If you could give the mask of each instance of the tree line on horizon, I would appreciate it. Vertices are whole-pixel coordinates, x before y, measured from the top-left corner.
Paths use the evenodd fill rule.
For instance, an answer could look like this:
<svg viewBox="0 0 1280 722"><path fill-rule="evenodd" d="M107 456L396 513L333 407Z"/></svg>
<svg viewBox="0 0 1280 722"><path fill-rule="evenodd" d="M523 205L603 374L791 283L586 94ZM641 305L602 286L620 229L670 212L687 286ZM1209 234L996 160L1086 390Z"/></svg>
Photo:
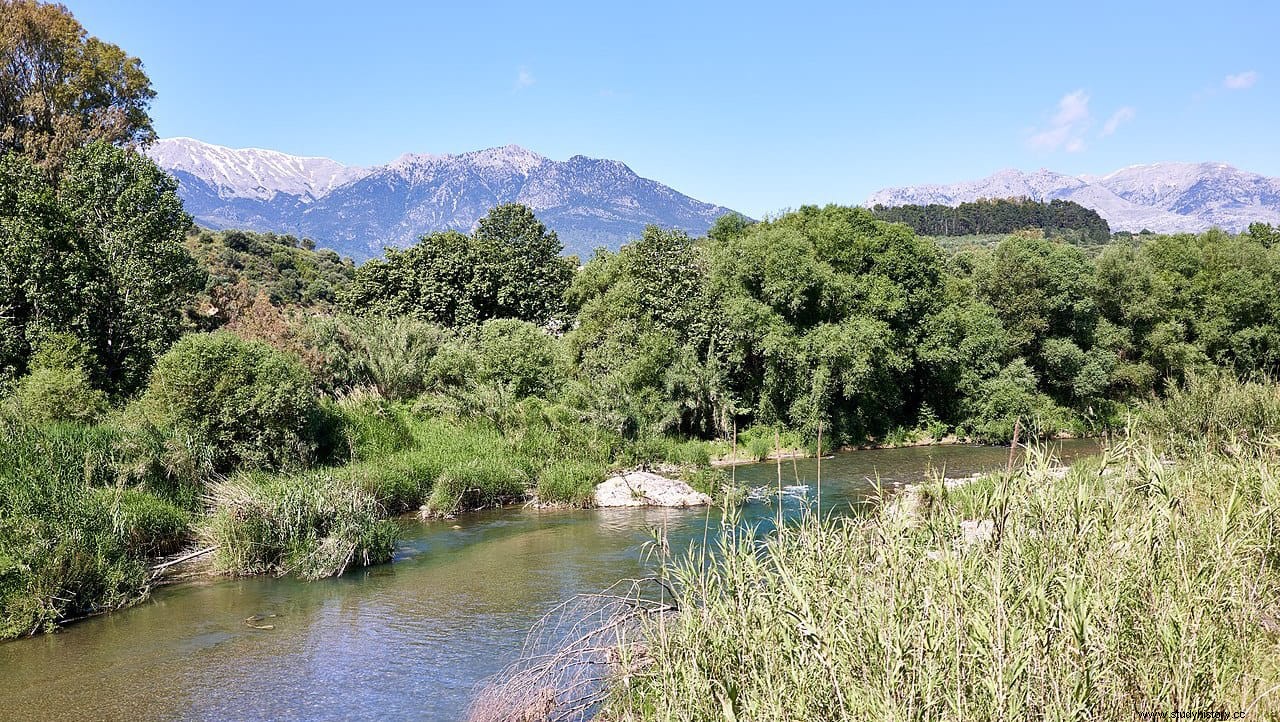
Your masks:
<svg viewBox="0 0 1280 722"><path fill-rule="evenodd" d="M1056 199L1046 202L1023 197L1013 198L981 199L952 206L940 204L887 206L878 203L870 209L877 219L904 223L921 235L946 237L991 234L1006 234L1029 229L1040 229L1050 236L1066 238L1089 244L1104 244L1112 238L1109 224L1095 211L1072 201Z"/></svg>

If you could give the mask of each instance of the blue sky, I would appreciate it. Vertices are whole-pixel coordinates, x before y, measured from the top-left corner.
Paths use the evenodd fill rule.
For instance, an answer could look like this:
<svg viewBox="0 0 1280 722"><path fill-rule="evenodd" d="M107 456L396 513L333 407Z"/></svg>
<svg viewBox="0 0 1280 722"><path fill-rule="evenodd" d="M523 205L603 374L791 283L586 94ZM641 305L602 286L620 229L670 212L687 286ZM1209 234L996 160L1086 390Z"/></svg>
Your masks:
<svg viewBox="0 0 1280 722"><path fill-rule="evenodd" d="M513 142L558 160L578 153L622 160L638 172L686 193L757 216L806 203L857 203L882 186L966 180L1008 167L1091 174L1158 160L1223 161L1272 176L1280 175L1280 51L1275 46L1280 3L1205 2L942 3L619 3L247 2L132 2L128 0L65 0L89 31L142 58L158 94L151 111L160 136L190 136L231 147L261 147L361 164L382 164L405 152L461 152Z"/></svg>

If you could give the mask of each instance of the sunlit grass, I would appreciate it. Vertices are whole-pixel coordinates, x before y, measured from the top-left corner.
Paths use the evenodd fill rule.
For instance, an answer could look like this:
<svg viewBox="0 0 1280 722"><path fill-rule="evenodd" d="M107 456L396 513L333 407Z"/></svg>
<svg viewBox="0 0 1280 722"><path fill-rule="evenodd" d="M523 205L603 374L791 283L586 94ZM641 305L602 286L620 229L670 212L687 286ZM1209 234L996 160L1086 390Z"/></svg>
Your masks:
<svg viewBox="0 0 1280 722"><path fill-rule="evenodd" d="M1216 378L1147 408L1132 435L1111 445L1101 457L1078 464L1067 473L1053 472L1044 456L1033 454L1025 467L952 489L933 484L907 514L895 500L868 517L821 520L812 516L768 538L728 527L716 555L674 559L669 569L680 610L652 622L640 652L653 662L617 681L610 719L741 720L1130 719L1150 711L1225 710L1254 718L1280 713L1280 457L1274 444L1280 403L1275 387ZM989 519L989 535L963 533Z"/></svg>
<svg viewBox="0 0 1280 722"><path fill-rule="evenodd" d="M68 619L122 607L146 595L150 558L173 551L187 539L191 521L188 512L146 491L121 487L112 450L117 436L108 428L92 426L52 426L37 428L12 419L0 418L0 639L51 630Z"/></svg>

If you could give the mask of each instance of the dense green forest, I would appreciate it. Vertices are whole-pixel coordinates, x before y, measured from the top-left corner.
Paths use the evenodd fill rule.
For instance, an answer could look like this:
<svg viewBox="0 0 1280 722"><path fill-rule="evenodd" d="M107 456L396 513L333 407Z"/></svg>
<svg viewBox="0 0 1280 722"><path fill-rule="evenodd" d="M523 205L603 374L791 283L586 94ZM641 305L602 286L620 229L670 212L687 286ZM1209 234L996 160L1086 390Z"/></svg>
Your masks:
<svg viewBox="0 0 1280 722"><path fill-rule="evenodd" d="M224 327L308 359L323 357L322 328L380 319L415 326L440 339L469 340L491 320L512 318L556 348L544 379L582 401L597 397L613 406L590 409L632 435L675 433L710 439L762 422L810 432L820 423L847 444L875 440L893 429L937 422L968 437L998 440L1001 418L1040 418L1055 431L1106 428L1106 410L1163 388L1195 368L1224 364L1245 373L1276 370L1274 245L1264 224L1247 233L1133 237L1117 242L1092 260L1073 247L1030 232L1014 234L990 250L968 249L952 254L855 208L808 208L756 225L727 219L702 240L654 227L619 252L601 252L575 273L573 261L557 255L557 240L525 207L496 208L473 237L453 232L428 235L417 245L356 268L327 251L311 251L290 237L235 231L191 231L185 246L198 261L186 297L174 301L191 330ZM374 380L329 372L323 384L330 394ZM31 358L30 345L5 358L13 382ZM1010 404L1007 414L981 405L995 396ZM503 242L491 242L495 218L505 224Z"/></svg>
<svg viewBox="0 0 1280 722"><path fill-rule="evenodd" d="M1110 238L1110 227L1098 213L1074 202L1058 199L1046 202L1022 198L986 199L949 206L940 204L888 206L876 205L871 210L878 219L908 224L917 234L942 237L1007 233L1030 229L1040 229L1050 236L1075 241L1078 245L1106 243Z"/></svg>

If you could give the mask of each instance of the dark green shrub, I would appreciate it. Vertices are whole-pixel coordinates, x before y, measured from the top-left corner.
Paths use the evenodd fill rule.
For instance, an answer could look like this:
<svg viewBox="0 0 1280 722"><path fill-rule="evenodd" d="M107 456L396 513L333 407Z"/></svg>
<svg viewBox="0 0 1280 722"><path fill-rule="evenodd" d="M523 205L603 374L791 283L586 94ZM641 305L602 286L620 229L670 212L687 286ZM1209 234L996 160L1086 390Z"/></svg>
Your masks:
<svg viewBox="0 0 1280 722"><path fill-rule="evenodd" d="M187 335L159 360L142 400L145 415L155 427L175 429L211 446L215 468L224 471L239 467L282 469L302 467L315 456L319 406L312 379L298 360L262 343L246 341L227 333Z"/></svg>
<svg viewBox="0 0 1280 722"><path fill-rule="evenodd" d="M90 374L97 370L97 361L88 345L84 341L69 333L49 333L44 335L36 345L29 363L29 368L33 370L50 368L81 369Z"/></svg>
<svg viewBox="0 0 1280 722"><path fill-rule="evenodd" d="M1009 442L1012 438L1015 424L1019 425L1021 439L1052 435L1069 425L1068 413L1039 391L1036 375L1026 362L1020 359L1007 365L999 375L982 383L974 399L969 400L970 414L963 426L968 435L979 441L995 443Z"/></svg>
<svg viewBox="0 0 1280 722"><path fill-rule="evenodd" d="M531 323L509 319L487 321L481 328L476 343L478 362L477 374L479 382L495 384L506 389L513 398L522 399L531 396L546 396L560 385L564 375L561 351L555 338Z"/></svg>
<svg viewBox="0 0 1280 722"><path fill-rule="evenodd" d="M478 376L479 359L473 347L460 340L456 340L442 346L428 365L426 379L428 388L438 391L442 391L457 387L462 387L475 382Z"/></svg>
<svg viewBox="0 0 1280 722"><path fill-rule="evenodd" d="M96 360L88 346L80 339L68 333L47 333L36 344L29 365L29 373L18 381L14 394L17 412L25 421L37 423L93 423L105 412L108 402L106 394L92 385L92 370L97 368Z"/></svg>

